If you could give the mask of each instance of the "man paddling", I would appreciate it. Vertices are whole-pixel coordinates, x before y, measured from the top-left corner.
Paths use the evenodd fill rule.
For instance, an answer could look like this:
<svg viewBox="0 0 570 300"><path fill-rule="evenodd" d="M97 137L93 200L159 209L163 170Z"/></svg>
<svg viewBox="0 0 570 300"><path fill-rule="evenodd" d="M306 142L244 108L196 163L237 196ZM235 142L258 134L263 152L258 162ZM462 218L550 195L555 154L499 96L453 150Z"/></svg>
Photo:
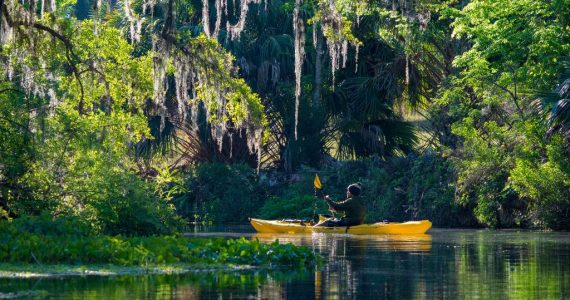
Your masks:
<svg viewBox="0 0 570 300"><path fill-rule="evenodd" d="M328 195L324 196L324 200L329 206L329 210L334 211L342 211L346 215L339 219L328 219L314 226L338 227L353 226L363 224L364 222L366 211L366 207L360 196L361 192L361 187L357 182L348 186L347 191L347 199L341 202L335 202L331 200Z"/></svg>

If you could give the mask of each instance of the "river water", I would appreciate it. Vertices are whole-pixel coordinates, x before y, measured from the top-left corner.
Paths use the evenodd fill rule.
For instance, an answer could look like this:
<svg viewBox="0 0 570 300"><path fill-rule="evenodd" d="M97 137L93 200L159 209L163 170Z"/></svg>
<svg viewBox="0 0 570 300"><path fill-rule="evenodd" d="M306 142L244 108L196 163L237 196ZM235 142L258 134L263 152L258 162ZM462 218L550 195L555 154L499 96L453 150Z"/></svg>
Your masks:
<svg viewBox="0 0 570 300"><path fill-rule="evenodd" d="M256 238L263 242L272 242L277 238L282 243L291 243L310 247L325 257L326 263L320 269L301 270L221 272L205 272L177 275L99 276L17 279L0 279L0 299L9 297L47 299L131 299L135 298L162 299L405 299L570 299L570 233L515 231L467 230L452 230L432 229L426 235L414 236L365 236L318 234L310 235L270 235L253 233L249 226L225 227L201 229L187 235L200 238L214 236Z"/></svg>

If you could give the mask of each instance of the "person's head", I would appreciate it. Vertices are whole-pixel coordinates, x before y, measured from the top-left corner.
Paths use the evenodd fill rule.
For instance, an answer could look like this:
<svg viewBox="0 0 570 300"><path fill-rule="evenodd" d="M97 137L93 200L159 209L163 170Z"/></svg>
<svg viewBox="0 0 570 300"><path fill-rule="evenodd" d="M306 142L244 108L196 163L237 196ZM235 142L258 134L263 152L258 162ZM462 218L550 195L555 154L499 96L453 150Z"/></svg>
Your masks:
<svg viewBox="0 0 570 300"><path fill-rule="evenodd" d="M353 196L359 196L361 193L361 187L359 183L353 183L347 187L347 198L351 198Z"/></svg>

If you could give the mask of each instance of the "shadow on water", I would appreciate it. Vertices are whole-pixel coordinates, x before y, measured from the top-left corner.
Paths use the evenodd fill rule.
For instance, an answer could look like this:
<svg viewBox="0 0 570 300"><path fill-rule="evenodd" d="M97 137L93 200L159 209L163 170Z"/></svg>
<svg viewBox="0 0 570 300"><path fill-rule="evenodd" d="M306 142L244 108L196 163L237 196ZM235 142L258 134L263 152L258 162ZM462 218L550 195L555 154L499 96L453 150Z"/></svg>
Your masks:
<svg viewBox="0 0 570 300"><path fill-rule="evenodd" d="M18 293L35 293L38 298L115 298L244 299L442 299L570 299L570 233L473 230L432 230L429 234L410 236L362 236L335 234L310 234L294 235L256 234L247 226L203 228L187 235L194 237L243 237L269 243L277 239L281 242L307 246L324 256L327 263L319 269L294 271L283 270L270 272L264 271L216 272L167 275L56 278L44 279L0 279L0 296ZM20 294L29 297L34 294Z"/></svg>

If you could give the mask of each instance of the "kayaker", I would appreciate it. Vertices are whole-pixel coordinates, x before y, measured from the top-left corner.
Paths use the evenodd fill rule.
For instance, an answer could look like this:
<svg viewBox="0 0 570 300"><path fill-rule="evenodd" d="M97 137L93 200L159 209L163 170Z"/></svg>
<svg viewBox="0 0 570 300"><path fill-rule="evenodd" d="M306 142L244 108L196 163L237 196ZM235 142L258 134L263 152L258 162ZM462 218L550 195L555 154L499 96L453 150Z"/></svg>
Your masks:
<svg viewBox="0 0 570 300"><path fill-rule="evenodd" d="M324 196L324 200L329 206L329 210L334 211L340 211L344 212L344 217L337 219L328 219L314 226L340 227L359 225L364 223L366 211L366 206L360 197L361 191L361 186L357 183L347 186L347 199L341 202L333 202L328 195Z"/></svg>

